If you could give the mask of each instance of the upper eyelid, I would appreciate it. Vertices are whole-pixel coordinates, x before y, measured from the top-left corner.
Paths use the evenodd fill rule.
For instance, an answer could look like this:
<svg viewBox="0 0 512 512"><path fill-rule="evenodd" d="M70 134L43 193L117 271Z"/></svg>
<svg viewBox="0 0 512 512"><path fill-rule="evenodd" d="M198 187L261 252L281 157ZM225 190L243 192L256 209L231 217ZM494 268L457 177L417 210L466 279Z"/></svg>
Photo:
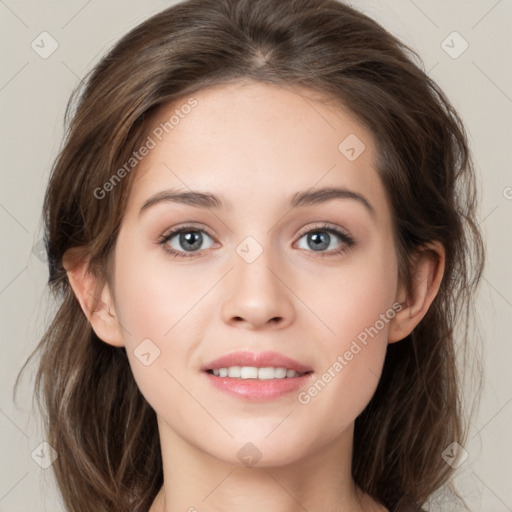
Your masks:
<svg viewBox="0 0 512 512"><path fill-rule="evenodd" d="M353 238L349 231L339 226L325 222L321 222L320 224L305 228L299 232L299 236L301 237L311 231L317 230L319 231L323 230L328 231L334 231L346 236L350 238Z"/></svg>
<svg viewBox="0 0 512 512"><path fill-rule="evenodd" d="M159 238L173 237L179 234L184 231L202 231L206 233L210 238L214 239L215 237L211 234L207 228L203 226L188 225L184 225L174 228L170 228L163 232L163 233Z"/></svg>

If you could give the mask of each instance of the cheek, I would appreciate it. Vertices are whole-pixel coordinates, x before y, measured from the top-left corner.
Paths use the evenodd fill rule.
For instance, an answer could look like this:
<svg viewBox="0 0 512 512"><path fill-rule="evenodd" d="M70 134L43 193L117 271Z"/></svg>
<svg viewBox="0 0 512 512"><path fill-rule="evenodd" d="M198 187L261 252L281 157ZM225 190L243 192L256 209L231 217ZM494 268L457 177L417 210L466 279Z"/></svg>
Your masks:
<svg viewBox="0 0 512 512"><path fill-rule="evenodd" d="M207 281L199 278L200 272L194 272L167 259L158 253L159 249L140 249L125 242L120 241L115 269L116 289L116 312L129 333L125 333L125 342L130 345L137 344L144 338L154 339L156 343L169 339L174 332L175 327L198 302L207 287Z"/></svg>
<svg viewBox="0 0 512 512"><path fill-rule="evenodd" d="M172 257L160 254L157 250L140 249L138 244L130 244L129 240L136 237L124 237L121 232L116 248L115 271L116 313L123 327L123 336L126 350L135 379L141 392L156 409L169 403L169 394L172 390L173 402L187 408L187 398L173 376L180 382L195 363L194 354L204 336L204 332L212 318L211 303L203 298L219 279L211 270L199 270L200 265L188 266L172 261Z"/></svg>
<svg viewBox="0 0 512 512"><path fill-rule="evenodd" d="M354 420L369 402L378 384L388 344L389 325L396 314L395 303L397 276L397 268L394 252L383 245L379 250L369 251L355 259L354 263L329 275L323 293L310 296L316 306L315 311L329 329L323 327L322 359L317 379L299 395L298 401L318 417L331 416L332 434Z"/></svg>
<svg viewBox="0 0 512 512"><path fill-rule="evenodd" d="M125 328L123 337L127 354L134 378L140 391L158 414L165 414L171 405L173 410L184 414L189 405L178 383L184 380L176 373L176 368L186 370L193 344L178 342L189 338L182 330L186 322L180 322L187 314L191 307L188 300L181 300L180 295L190 296L179 291L185 289L178 276L171 282L168 278L162 278L158 268L154 266L142 266L137 270L119 265L119 274L124 277L116 288L116 312Z"/></svg>
<svg viewBox="0 0 512 512"><path fill-rule="evenodd" d="M316 287L316 292L309 294L311 302L330 328L333 344L338 344L341 349L343 344L352 339L365 329L373 325L392 305L396 297L397 283L397 263L393 248L387 242L374 243L371 248L354 254L349 261L341 265L336 269L323 270L323 275L317 275L319 284L323 282L323 286ZM387 322L383 330L387 332Z"/></svg>

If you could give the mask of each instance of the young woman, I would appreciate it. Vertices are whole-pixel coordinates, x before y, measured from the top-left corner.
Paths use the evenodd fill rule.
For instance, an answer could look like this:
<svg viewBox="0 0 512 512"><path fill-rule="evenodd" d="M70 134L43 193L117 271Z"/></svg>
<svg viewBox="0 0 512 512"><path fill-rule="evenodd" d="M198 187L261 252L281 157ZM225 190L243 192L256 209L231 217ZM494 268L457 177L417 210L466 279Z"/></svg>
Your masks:
<svg viewBox="0 0 512 512"><path fill-rule="evenodd" d="M156 15L125 35L89 74L73 106L68 132L50 178L44 208L51 285L62 304L36 351L41 357L35 388L45 412L47 440L58 454L53 466L66 510L104 512L239 511L416 511L453 476L442 452L464 446L465 432L454 349L482 270L483 248L475 217L474 175L462 121L438 87L413 61L414 53L375 22L354 9L334 0L187 0Z"/></svg>

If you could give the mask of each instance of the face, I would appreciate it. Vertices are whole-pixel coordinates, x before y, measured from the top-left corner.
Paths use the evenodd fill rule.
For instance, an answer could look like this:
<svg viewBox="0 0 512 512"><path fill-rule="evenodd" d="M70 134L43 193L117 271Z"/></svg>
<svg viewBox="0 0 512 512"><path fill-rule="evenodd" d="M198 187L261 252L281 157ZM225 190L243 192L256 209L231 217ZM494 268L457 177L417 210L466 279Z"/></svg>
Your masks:
<svg viewBox="0 0 512 512"><path fill-rule="evenodd" d="M247 82L208 88L160 112L146 145L151 146L138 167L115 249L113 290L115 309L133 373L140 390L157 413L161 434L230 464L242 464L243 449L261 458L259 464L287 464L347 439L357 416L362 412L376 389L385 355L391 321L397 310L397 269L390 206L375 167L376 149L371 133L339 106L322 102L310 91L295 92L274 86ZM265 367L300 370L300 376L281 378L284 370L253 370ZM211 363L231 354L233 359ZM235 353L245 351L245 359Z"/></svg>

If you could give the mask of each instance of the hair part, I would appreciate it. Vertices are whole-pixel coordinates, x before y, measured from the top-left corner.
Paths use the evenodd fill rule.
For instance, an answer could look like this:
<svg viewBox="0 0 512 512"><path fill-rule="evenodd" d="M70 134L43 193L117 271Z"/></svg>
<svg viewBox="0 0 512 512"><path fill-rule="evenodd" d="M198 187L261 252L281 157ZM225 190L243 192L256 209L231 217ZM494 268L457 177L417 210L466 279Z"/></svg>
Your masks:
<svg viewBox="0 0 512 512"><path fill-rule="evenodd" d="M112 256L136 167L99 200L94 193L125 164L147 136L158 110L207 87L248 80L288 87L297 92L312 90L344 106L373 133L377 146L377 168L392 207L400 278L411 289L413 256L430 242L439 241L446 250L445 274L438 293L425 317L407 339L389 345L381 378L374 396L355 422L352 474L357 487L390 508L405 499L420 504L450 479L454 470L441 459L441 453L453 440L463 445L466 437L461 400L460 376L456 364L456 327L460 321L463 350L469 350L467 321L484 262L483 244L477 223L475 178L464 127L459 116L439 88L414 61L420 57L374 21L353 8L334 0L187 0L153 16L126 34L91 71L68 104L66 139L53 168L44 203L45 236L50 268L49 286L60 301L60 310L26 363L36 354L41 354L36 380L36 395L45 419L47 439L60 455L53 466L66 509L70 511L146 512L164 483L156 414L138 390L124 348L111 347L97 338L72 291L63 264L64 254L73 247L89 262L89 269L104 282L112 280Z"/></svg>

